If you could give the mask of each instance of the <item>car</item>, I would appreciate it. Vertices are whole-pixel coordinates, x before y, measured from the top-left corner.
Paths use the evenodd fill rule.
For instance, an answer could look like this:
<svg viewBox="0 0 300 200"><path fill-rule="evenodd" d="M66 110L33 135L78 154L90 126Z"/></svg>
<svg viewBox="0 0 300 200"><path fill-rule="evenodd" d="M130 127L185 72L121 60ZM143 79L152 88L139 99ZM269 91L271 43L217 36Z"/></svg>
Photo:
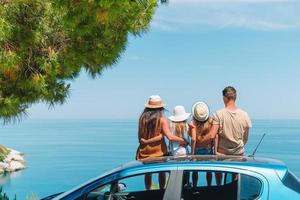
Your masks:
<svg viewBox="0 0 300 200"><path fill-rule="evenodd" d="M69 191L57 194L45 198L42 200L126 200L190 200L199 199L204 200L208 199L237 200L259 199L264 200L300 199L300 181L287 167L283 162L274 159L246 156L222 156L224 155L204 156L189 155L187 156L150 158L138 161L134 161L121 166ZM145 179L150 173L152 177L152 184L151 188L146 189ZM208 172L214 174L212 183L209 187L205 177ZM217 173L221 179L221 183L216 184ZM198 180L193 180L193 173L198 174Z"/></svg>

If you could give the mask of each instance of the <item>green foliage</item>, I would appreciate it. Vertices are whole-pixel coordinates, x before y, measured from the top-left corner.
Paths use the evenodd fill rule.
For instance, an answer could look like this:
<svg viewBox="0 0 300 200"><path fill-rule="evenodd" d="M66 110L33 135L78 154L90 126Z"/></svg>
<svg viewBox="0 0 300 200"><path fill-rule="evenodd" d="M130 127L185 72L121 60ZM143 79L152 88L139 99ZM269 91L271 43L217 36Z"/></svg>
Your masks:
<svg viewBox="0 0 300 200"><path fill-rule="evenodd" d="M129 33L138 36L145 32L157 6L157 0L82 0L0 0L0 118L6 122L13 119L17 119L26 113L27 108L32 104L38 102L44 102L50 105L61 104L65 102L70 90L69 80L75 79L83 68L94 78L106 68L116 63L125 49Z"/></svg>
<svg viewBox="0 0 300 200"><path fill-rule="evenodd" d="M2 193L2 187L0 187L0 200L9 200L9 198L6 193ZM16 200L16 197L13 199Z"/></svg>
<svg viewBox="0 0 300 200"><path fill-rule="evenodd" d="M38 194L33 193L32 192L30 196L26 196L26 200L39 200L38 196L36 195Z"/></svg>
<svg viewBox="0 0 300 200"><path fill-rule="evenodd" d="M9 150L3 146L1 144L0 147L0 161L4 160L9 153Z"/></svg>
<svg viewBox="0 0 300 200"><path fill-rule="evenodd" d="M2 188L0 188L0 200L9 200L9 197L5 194L7 193L2 194Z"/></svg>
<svg viewBox="0 0 300 200"><path fill-rule="evenodd" d="M9 200L9 198L6 193L3 193L2 195L2 187L0 187L0 200ZM16 196L15 195L14 200L16 200Z"/></svg>
<svg viewBox="0 0 300 200"><path fill-rule="evenodd" d="M1 186L0 189L0 200L9 200L9 198L7 194L6 193L2 193L3 191ZM39 196L38 198L37 194L33 193L32 192L30 196L27 195L26 198L26 200L39 200ZM15 195L13 200L17 200L16 195Z"/></svg>

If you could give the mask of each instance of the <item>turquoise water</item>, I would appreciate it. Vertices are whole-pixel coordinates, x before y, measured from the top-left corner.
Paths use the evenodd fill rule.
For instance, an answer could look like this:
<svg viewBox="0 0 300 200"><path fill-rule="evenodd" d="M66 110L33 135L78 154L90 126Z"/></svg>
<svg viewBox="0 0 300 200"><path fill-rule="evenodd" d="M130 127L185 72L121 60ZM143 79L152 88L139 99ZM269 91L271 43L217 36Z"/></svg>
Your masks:
<svg viewBox="0 0 300 200"><path fill-rule="evenodd" d="M134 159L137 146L137 126L136 121L124 120L48 120L30 120L24 121L19 124L4 126L1 127L0 144L16 149L25 153L28 167L26 170L14 173L9 176L4 177L0 177L0 182L5 190L10 196L17 195L18 199L23 199L32 192L41 197L54 193L69 189L123 163ZM252 152L263 133L268 133L258 151L256 155L276 158L284 161L295 174L300 178L300 120L255 120L250 134L249 141L245 149L248 153Z"/></svg>

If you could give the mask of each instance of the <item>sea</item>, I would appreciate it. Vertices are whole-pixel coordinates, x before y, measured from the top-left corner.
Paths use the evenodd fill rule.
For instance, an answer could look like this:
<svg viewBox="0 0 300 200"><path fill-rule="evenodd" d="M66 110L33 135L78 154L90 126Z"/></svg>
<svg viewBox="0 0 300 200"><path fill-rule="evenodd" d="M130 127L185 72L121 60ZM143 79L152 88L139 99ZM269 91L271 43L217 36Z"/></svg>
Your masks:
<svg viewBox="0 0 300 200"><path fill-rule="evenodd" d="M35 196L41 198L51 194L67 190L100 175L105 172L127 162L131 161L135 159L135 153L138 145L137 136L137 120L84 120L74 119L70 120L46 119L41 119L37 120L29 119L18 123L6 125L1 125L0 138L0 144L4 145L22 152L25 154L27 168L24 170L0 176L0 184L4 192L13 198L16 194L17 199L26 199L26 197ZM250 131L249 139L246 149L247 155L252 153L259 142L263 134L267 134L257 150L256 156L273 158L281 160L288 166L290 170L300 177L300 120L253 120L253 127Z"/></svg>

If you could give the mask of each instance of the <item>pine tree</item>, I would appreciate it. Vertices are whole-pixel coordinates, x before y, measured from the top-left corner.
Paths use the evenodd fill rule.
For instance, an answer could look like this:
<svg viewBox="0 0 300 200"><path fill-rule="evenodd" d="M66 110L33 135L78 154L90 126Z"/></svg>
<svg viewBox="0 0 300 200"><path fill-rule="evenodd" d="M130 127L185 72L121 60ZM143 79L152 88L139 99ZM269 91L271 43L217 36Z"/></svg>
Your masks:
<svg viewBox="0 0 300 200"><path fill-rule="evenodd" d="M38 102L43 102L50 105L63 104L68 96L70 87L69 81L77 77L83 68L94 78L106 68L116 63L125 49L129 33L138 36L146 31L157 6L157 0L39 0L0 0L0 118L6 122L19 118L25 114L29 106Z"/></svg>

